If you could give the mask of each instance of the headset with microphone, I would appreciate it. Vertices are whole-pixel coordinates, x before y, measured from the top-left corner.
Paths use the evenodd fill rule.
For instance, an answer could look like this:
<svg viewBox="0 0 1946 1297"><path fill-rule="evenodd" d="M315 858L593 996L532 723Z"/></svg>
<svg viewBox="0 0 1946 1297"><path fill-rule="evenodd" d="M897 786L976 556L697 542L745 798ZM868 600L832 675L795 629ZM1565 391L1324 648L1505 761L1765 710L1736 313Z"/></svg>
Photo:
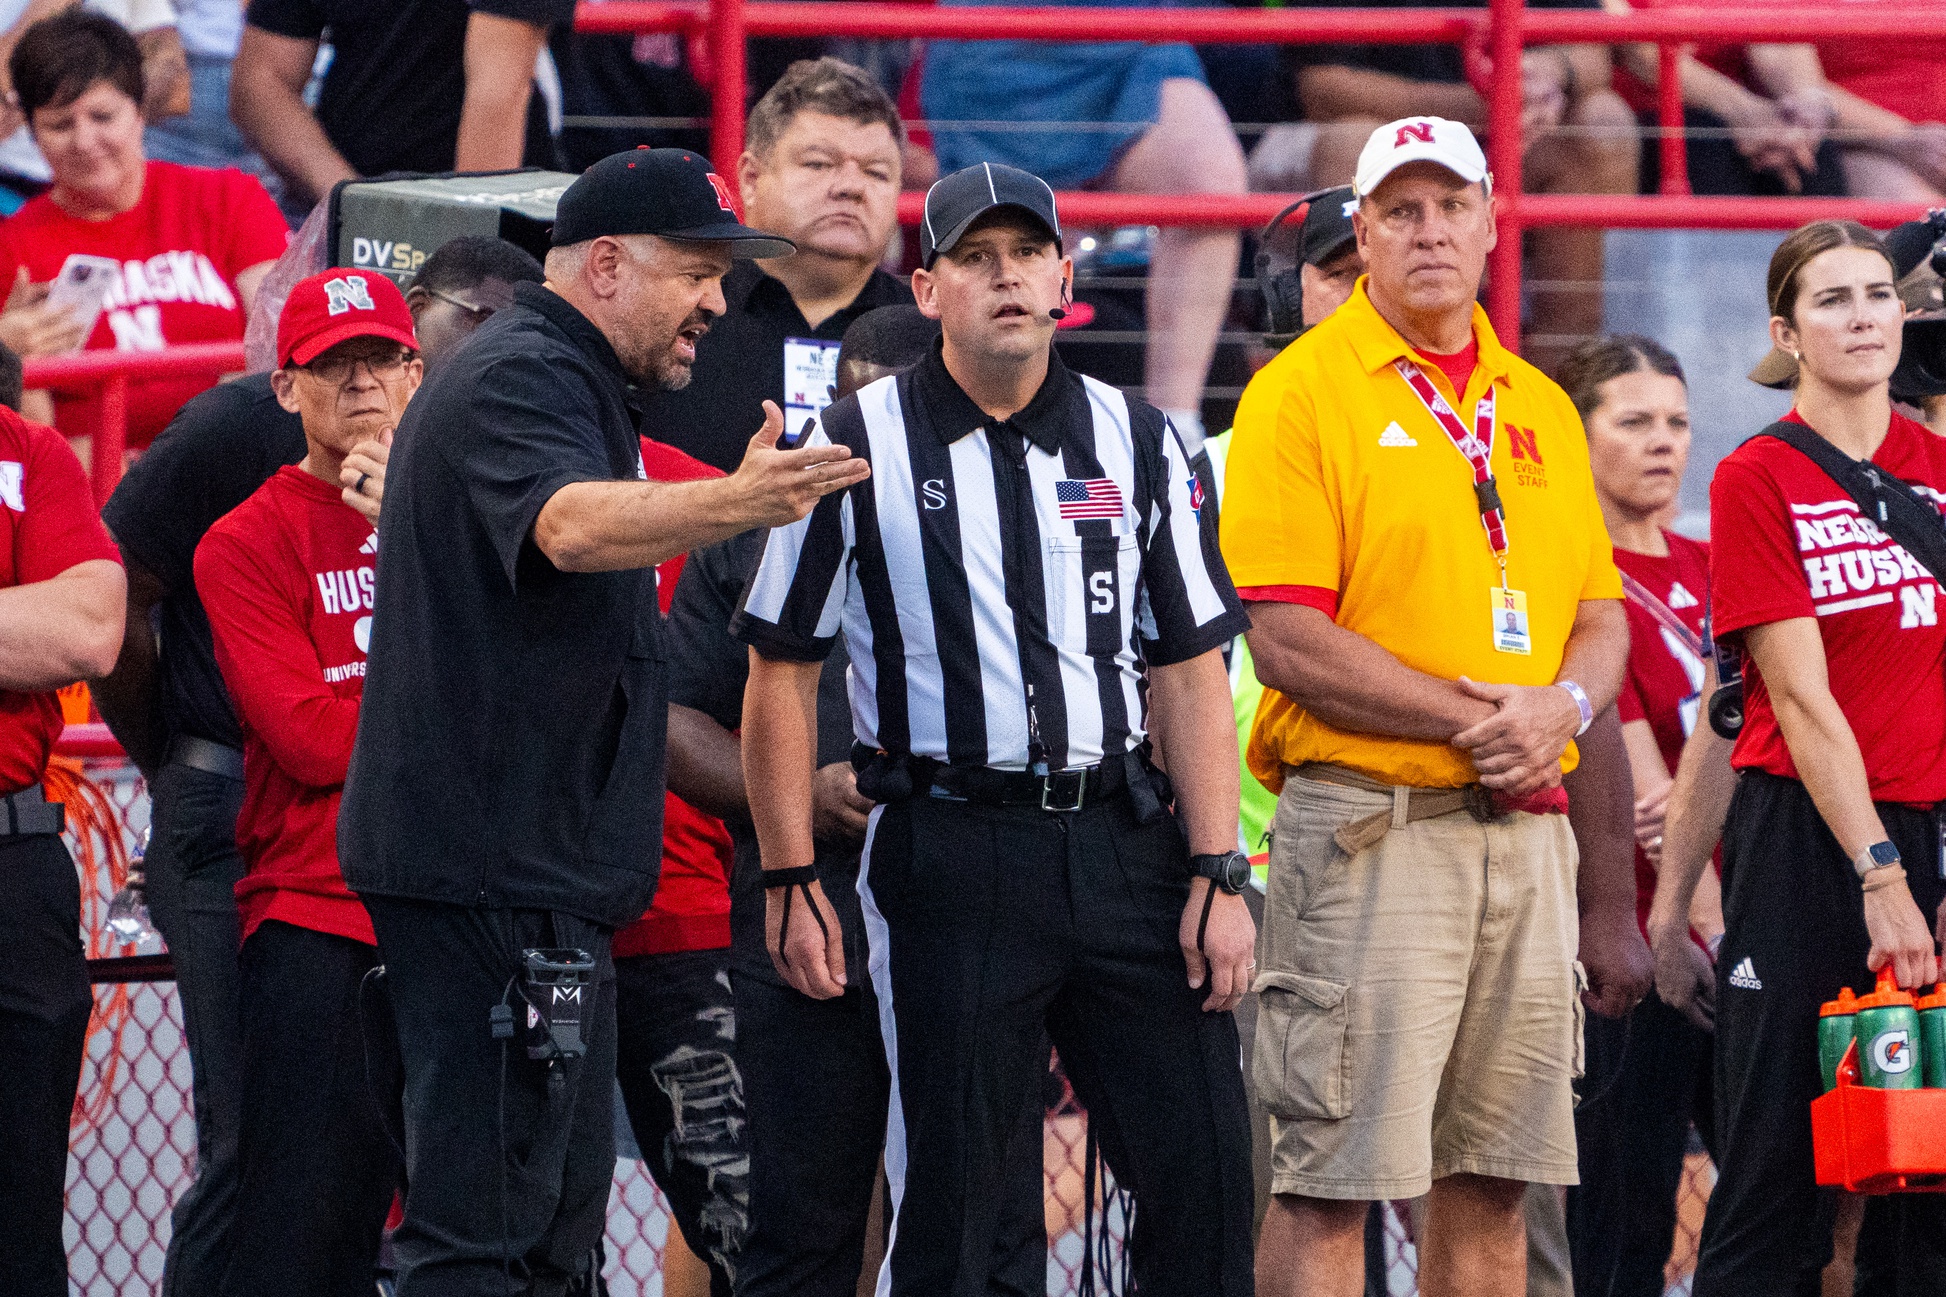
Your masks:
<svg viewBox="0 0 1946 1297"><path fill-rule="evenodd" d="M1308 215L1312 202L1329 190L1318 190L1301 196L1272 217L1259 235L1259 244L1253 263L1258 287L1266 305L1266 324L1264 337L1265 345L1280 349L1293 341L1309 327L1303 319L1301 269L1303 262L1301 227ZM1281 226L1294 220L1300 228L1297 255L1288 269L1272 273L1270 246Z"/></svg>

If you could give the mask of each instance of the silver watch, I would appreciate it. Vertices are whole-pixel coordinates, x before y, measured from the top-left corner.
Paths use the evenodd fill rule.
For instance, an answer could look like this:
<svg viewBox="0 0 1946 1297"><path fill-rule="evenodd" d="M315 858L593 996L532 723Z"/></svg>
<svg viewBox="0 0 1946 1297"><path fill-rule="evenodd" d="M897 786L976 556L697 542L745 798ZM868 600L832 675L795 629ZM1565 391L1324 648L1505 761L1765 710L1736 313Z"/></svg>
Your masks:
<svg viewBox="0 0 1946 1297"><path fill-rule="evenodd" d="M1895 845L1888 840L1883 840L1862 850L1852 861L1853 867L1862 880L1874 870L1890 867L1901 863L1901 857Z"/></svg>

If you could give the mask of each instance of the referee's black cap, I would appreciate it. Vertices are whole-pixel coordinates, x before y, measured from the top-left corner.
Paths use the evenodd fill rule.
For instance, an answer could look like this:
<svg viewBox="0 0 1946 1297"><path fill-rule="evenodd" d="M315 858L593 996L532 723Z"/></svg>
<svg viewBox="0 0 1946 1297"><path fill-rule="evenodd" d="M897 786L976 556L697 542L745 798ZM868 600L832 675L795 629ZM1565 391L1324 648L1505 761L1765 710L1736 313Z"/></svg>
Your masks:
<svg viewBox="0 0 1946 1297"><path fill-rule="evenodd" d="M1299 237L1299 255L1302 262L1321 268L1356 238L1351 215L1357 204L1352 187L1347 185L1323 191L1312 198L1306 211Z"/></svg>
<svg viewBox="0 0 1946 1297"><path fill-rule="evenodd" d="M939 179L927 192L921 230L922 265L929 270L941 253L949 252L977 219L996 208L1011 208L1023 211L1044 226L1059 249L1062 239L1053 191L1044 180L1024 170L1002 164L980 163Z"/></svg>
<svg viewBox="0 0 1946 1297"><path fill-rule="evenodd" d="M709 160L690 150L641 147L598 160L570 185L558 200L551 241L557 248L605 236L648 234L675 239L730 242L733 257L766 258L786 256L797 250L791 240L748 227L740 221L729 184L716 173Z"/></svg>

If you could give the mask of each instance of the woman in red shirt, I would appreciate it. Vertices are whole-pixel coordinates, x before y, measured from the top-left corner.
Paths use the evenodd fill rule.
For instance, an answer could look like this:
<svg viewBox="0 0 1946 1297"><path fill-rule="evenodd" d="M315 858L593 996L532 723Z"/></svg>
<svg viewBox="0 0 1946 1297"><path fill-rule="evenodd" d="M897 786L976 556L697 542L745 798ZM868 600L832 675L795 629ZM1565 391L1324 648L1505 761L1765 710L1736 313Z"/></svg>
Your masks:
<svg viewBox="0 0 1946 1297"><path fill-rule="evenodd" d="M1776 437L1756 436L1721 462L1712 486L1712 619L1717 638L1744 651L1744 722L1731 756L1739 775L1723 837L1725 936L1718 958L1716 1033L1720 1174L1704 1221L1696 1295L1818 1292L1819 1272L1832 1255L1833 1195L1815 1189L1809 1107L1822 1088L1816 1041L1817 1008L1845 986L1869 992L1875 969L1890 968L1907 989L1936 980L1935 924L1941 911L1940 830L1932 807L1946 798L1946 634L1936 580L1810 459ZM1893 410L1887 384L1901 352L1902 310L1889 257L1877 235L1852 222L1816 221L1797 230L1776 249L1767 279L1773 343L1797 361L1795 420L1849 456L1911 483L1935 504L1946 499L1946 442ZM1936 1251L1912 1245L1946 1236L1946 1205L1934 1196L1896 1196L1873 1202L1866 1219L1902 1242L1898 1280L1879 1291L1913 1294L1946 1291Z"/></svg>
<svg viewBox="0 0 1946 1297"><path fill-rule="evenodd" d="M1709 582L1708 547L1661 526L1675 507L1690 448L1687 386L1677 358L1645 336L1623 335L1592 339L1572 352L1558 377L1585 422L1596 491L1624 581L1631 647L1618 705L1636 798L1638 922L1644 923L1657 886L1665 812L1684 741L1696 723L1707 663L1702 641ZM1711 1035L1651 992L1626 1021L1589 1016L1586 1028L1588 1088L1608 1097L1582 1105L1576 1115L1581 1184L1569 1194L1569 1228L1576 1282L1616 1297L1660 1297L1676 1223L1676 1198L1691 1119L1710 1137ZM1706 940L1722 929L1713 871L1695 914L1697 929Z"/></svg>
<svg viewBox="0 0 1946 1297"><path fill-rule="evenodd" d="M8 64L20 106L53 173L52 187L0 224L0 286L11 289L0 318L0 340L27 359L78 348L143 351L190 343L241 340L256 290L289 241L284 219L257 179L237 170L196 168L143 159L142 58L133 38L112 20L75 9L35 23L21 36ZM133 382L127 392L127 446L145 448L185 400L214 384L214 374ZM72 313L48 301L49 284L74 255L114 262L107 294L85 337ZM52 420L70 438L91 437L100 419L100 390L55 393Z"/></svg>

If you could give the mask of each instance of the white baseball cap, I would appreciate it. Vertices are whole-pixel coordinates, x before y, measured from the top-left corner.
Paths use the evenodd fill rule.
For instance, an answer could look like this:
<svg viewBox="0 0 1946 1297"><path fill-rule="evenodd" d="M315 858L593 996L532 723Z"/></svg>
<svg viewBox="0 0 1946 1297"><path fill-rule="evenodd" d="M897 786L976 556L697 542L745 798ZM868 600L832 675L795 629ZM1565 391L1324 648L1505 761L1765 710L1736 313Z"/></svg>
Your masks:
<svg viewBox="0 0 1946 1297"><path fill-rule="evenodd" d="M1484 181L1492 188L1487 161L1474 135L1464 124L1435 116L1405 117L1375 129L1360 154L1355 171L1354 190L1360 199L1370 195L1388 175L1401 166L1418 161L1430 161L1448 169L1468 184Z"/></svg>

